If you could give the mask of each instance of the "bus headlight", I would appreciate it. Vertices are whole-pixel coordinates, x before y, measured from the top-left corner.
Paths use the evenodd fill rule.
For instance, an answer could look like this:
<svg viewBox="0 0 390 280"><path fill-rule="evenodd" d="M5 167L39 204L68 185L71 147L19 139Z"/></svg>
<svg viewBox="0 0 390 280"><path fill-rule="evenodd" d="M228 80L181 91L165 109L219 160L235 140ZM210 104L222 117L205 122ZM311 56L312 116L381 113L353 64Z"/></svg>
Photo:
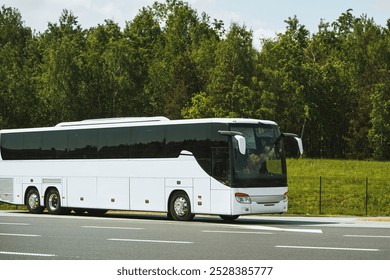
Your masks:
<svg viewBox="0 0 390 280"><path fill-rule="evenodd" d="M235 197L238 202L241 203L246 204L250 204L251 202L250 196L248 194L244 193L243 193L237 192L239 193L235 193Z"/></svg>

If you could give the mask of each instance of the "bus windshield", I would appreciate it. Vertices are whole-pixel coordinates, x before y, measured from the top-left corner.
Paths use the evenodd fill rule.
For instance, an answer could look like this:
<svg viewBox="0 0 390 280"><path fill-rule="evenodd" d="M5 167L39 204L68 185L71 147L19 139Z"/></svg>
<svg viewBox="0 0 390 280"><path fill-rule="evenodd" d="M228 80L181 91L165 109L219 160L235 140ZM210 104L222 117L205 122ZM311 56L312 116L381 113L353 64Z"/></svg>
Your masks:
<svg viewBox="0 0 390 280"><path fill-rule="evenodd" d="M283 141L280 137L280 131L276 125L260 123L256 125L247 125L231 126L232 131L241 132L246 140L246 152L244 155L239 152L237 141L233 141L233 187L268 187L287 186L285 155Z"/></svg>

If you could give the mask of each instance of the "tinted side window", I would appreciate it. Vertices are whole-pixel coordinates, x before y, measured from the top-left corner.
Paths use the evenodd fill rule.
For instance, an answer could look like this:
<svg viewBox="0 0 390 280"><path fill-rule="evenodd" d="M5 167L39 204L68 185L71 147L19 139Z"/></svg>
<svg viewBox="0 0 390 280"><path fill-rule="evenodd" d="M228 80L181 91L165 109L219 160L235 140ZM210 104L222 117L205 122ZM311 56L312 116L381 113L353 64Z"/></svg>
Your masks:
<svg viewBox="0 0 390 280"><path fill-rule="evenodd" d="M177 125L167 126L166 146L167 150L167 157L178 157L183 149L192 152L194 156L197 160L200 165L206 172L210 173L211 167L211 152L210 148L211 138L211 124L184 124L182 125Z"/></svg>
<svg viewBox="0 0 390 280"><path fill-rule="evenodd" d="M143 127L132 127L131 130L130 156L132 158L160 158L165 157L165 126L145 126Z"/></svg>
<svg viewBox="0 0 390 280"><path fill-rule="evenodd" d="M99 158L125 158L129 157L130 137L130 128L109 128L107 129L101 129L99 133Z"/></svg>
<svg viewBox="0 0 390 280"><path fill-rule="evenodd" d="M63 159L67 158L68 136L68 132L66 131L49 131L51 132L47 132L43 133L42 140L42 154L41 152L42 159Z"/></svg>
<svg viewBox="0 0 390 280"><path fill-rule="evenodd" d="M24 133L23 142L23 159L39 159L41 156L42 135L42 133L40 132L30 132L28 133Z"/></svg>
<svg viewBox="0 0 390 280"><path fill-rule="evenodd" d="M94 129L86 129L84 130L75 130L69 132L69 148L68 157L72 159L92 159L97 158L98 135L98 131Z"/></svg>
<svg viewBox="0 0 390 280"><path fill-rule="evenodd" d="M23 134L19 133L9 133L5 134L1 134L1 155L3 160L13 160L22 159L23 145Z"/></svg>

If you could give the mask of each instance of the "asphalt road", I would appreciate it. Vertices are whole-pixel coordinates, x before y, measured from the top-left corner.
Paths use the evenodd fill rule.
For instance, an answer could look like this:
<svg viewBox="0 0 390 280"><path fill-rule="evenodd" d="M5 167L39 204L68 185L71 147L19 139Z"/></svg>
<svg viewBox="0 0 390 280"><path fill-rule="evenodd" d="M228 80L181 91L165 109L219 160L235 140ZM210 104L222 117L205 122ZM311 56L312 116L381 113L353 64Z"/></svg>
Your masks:
<svg viewBox="0 0 390 280"><path fill-rule="evenodd" d="M353 217L302 217L280 216L253 216L241 217L233 223L226 223L217 217L209 216L198 216L192 222L180 222L167 220L164 214L140 214L124 212L110 212L102 217L80 216L73 215L59 216L45 214L35 215L22 211L0 211L0 260L158 260L306 260L390 260L390 219L383 221Z"/></svg>

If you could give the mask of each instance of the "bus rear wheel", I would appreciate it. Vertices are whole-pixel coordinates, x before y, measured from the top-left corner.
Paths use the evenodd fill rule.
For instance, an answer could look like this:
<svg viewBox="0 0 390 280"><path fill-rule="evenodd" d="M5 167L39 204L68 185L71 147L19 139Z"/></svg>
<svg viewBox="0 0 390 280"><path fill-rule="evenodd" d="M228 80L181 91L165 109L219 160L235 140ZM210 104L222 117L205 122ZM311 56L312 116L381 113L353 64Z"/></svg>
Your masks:
<svg viewBox="0 0 390 280"><path fill-rule="evenodd" d="M39 214L43 213L44 209L44 207L42 206L40 206L40 200L39 193L35 188L31 188L27 194L26 199L26 205L29 212L35 214Z"/></svg>
<svg viewBox="0 0 390 280"><path fill-rule="evenodd" d="M170 215L174 220L183 221L188 221L193 219L194 215L191 211L191 206L190 201L188 196L185 192L181 191L174 193L170 201L169 206L169 211Z"/></svg>
<svg viewBox="0 0 390 280"><path fill-rule="evenodd" d="M61 198L57 189L53 189L53 188L47 191L45 203L47 209L50 214L54 214L57 215L62 214L66 214L69 210L61 207Z"/></svg>

